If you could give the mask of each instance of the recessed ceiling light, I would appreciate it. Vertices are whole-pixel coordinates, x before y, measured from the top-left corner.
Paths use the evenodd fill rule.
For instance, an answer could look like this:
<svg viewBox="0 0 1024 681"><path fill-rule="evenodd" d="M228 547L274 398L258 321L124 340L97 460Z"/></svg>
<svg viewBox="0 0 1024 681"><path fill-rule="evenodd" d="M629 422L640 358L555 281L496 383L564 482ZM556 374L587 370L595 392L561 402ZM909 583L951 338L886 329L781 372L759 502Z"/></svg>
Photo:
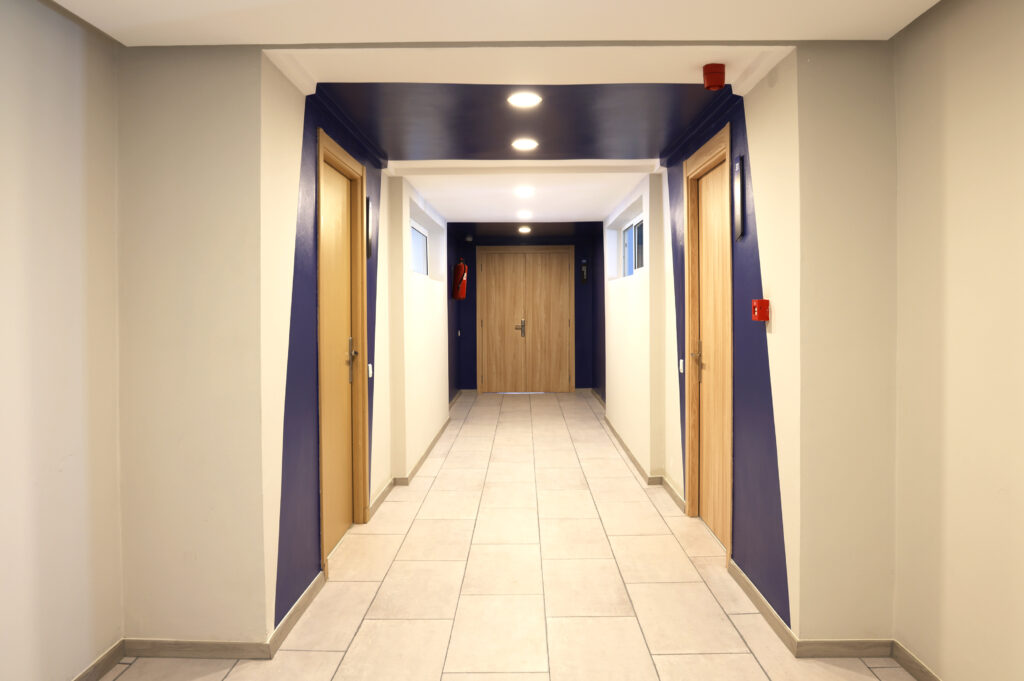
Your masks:
<svg viewBox="0 0 1024 681"><path fill-rule="evenodd" d="M517 219L526 220L532 219L533 215L532 211L526 209L522 209L516 212Z"/></svg>
<svg viewBox="0 0 1024 681"><path fill-rule="evenodd" d="M518 229L519 233L526 234L530 233L532 230L530 226L522 225L524 226L519 226Z"/></svg>
<svg viewBox="0 0 1024 681"><path fill-rule="evenodd" d="M515 188L514 192L517 197L522 198L529 198L533 196L535 192L535 188L532 186L526 185L522 185Z"/></svg>
<svg viewBox="0 0 1024 681"><path fill-rule="evenodd" d="M518 151L531 151L535 149L539 146L537 141L535 139L527 138L517 138L512 142L511 146Z"/></svg>
<svg viewBox="0 0 1024 681"><path fill-rule="evenodd" d="M526 91L519 91L509 96L507 100L510 105L519 108L531 108L536 106L543 100L537 93Z"/></svg>

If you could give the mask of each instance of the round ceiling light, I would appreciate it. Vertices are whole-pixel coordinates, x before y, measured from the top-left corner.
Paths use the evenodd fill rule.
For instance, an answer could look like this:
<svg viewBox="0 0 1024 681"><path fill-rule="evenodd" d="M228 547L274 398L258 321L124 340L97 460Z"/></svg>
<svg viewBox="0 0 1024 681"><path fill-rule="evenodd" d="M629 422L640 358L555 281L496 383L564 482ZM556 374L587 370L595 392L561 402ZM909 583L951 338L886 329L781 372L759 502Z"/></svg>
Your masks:
<svg viewBox="0 0 1024 681"><path fill-rule="evenodd" d="M528 198L532 197L535 193L535 187L527 185L522 185L515 188L514 193L516 197L523 198Z"/></svg>
<svg viewBox="0 0 1024 681"><path fill-rule="evenodd" d="M531 232L532 231L531 227L526 225L523 225L518 227L518 232L522 234L527 234Z"/></svg>
<svg viewBox="0 0 1024 681"><path fill-rule="evenodd" d="M526 209L522 209L517 211L516 215L518 219L523 220L527 220L532 219L533 215L532 211Z"/></svg>
<svg viewBox="0 0 1024 681"><path fill-rule="evenodd" d="M539 145L535 139L527 138L517 138L512 142L511 146L518 151L531 151L536 149Z"/></svg>
<svg viewBox="0 0 1024 681"><path fill-rule="evenodd" d="M518 108L531 108L536 106L543 100L537 93L526 91L520 91L514 93L508 97L507 101L511 105Z"/></svg>

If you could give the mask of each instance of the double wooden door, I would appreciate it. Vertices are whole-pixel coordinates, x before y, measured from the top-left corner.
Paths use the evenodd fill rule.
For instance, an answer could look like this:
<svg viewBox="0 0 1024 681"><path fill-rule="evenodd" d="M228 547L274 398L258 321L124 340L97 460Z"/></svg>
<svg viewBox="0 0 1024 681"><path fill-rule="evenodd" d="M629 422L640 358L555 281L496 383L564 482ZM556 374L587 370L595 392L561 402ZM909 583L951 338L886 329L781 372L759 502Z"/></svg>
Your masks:
<svg viewBox="0 0 1024 681"><path fill-rule="evenodd" d="M572 246L524 246L520 247L481 247L477 248L478 390L482 392L568 392L574 389L574 254Z"/></svg>

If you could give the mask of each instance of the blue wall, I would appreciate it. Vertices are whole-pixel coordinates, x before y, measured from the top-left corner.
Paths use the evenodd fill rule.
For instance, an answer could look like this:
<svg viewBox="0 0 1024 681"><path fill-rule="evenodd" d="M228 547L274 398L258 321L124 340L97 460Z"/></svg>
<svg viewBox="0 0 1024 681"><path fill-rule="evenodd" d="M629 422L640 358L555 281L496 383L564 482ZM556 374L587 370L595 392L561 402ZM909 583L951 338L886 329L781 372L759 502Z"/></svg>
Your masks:
<svg viewBox="0 0 1024 681"><path fill-rule="evenodd" d="M368 361L373 362L375 346L375 317L377 282L377 238L379 227L381 168L387 161L363 146L357 135L349 130L315 94L306 98L303 133L287 371L284 417L281 502L275 611L275 624L279 623L320 571L318 365L317 316L317 255L316 196L318 143L317 130L322 128L354 157L366 166L366 191L371 203L371 256L367 261ZM370 419L372 424L373 383L370 379Z"/></svg>
<svg viewBox="0 0 1024 681"><path fill-rule="evenodd" d="M744 237L733 243L733 350L734 362L733 559L748 576L786 623L791 623L770 373L765 324L750 319L750 301L762 297L757 229L743 100L726 89L691 133L662 162L667 166L672 229L674 275L676 294L678 357L686 357L684 325L685 321L683 237L684 216L682 163L728 123L731 127L731 150L733 166L738 159L743 159L744 211ZM683 444L685 450L685 419L684 378L681 374L679 382Z"/></svg>
<svg viewBox="0 0 1024 681"><path fill-rule="evenodd" d="M452 268L461 256L470 268L466 299L458 302L449 297L449 329L450 393L452 397L460 389L476 390L477 384L476 349L477 340L475 255L477 246L522 245L573 245L575 258L575 371L577 388L593 388L604 398L605 391L604 372L604 287L602 222L583 222L554 225L533 224L536 234L528 236L504 236L481 234L481 225L474 223L448 223L449 292L452 284ZM589 268L588 282L582 282L581 267L585 259ZM563 235L543 235L545 227L557 231L568 231ZM473 235L473 242L466 242L466 235Z"/></svg>

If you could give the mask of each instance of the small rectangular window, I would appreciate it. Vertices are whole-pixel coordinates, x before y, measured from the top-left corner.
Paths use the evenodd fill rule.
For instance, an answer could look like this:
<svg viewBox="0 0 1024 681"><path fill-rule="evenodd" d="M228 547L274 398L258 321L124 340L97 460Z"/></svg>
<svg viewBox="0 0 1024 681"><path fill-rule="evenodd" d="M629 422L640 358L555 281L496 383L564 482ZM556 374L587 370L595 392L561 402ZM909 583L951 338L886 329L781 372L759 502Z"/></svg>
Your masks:
<svg viewBox="0 0 1024 681"><path fill-rule="evenodd" d="M418 229L416 225L411 225L411 232L412 271L424 275L428 275L428 237L426 233Z"/></svg>
<svg viewBox="0 0 1024 681"><path fill-rule="evenodd" d="M636 269L643 267L644 263L643 252L644 236L643 235L644 229L643 220L638 220L625 228L622 233L623 237L622 245L623 263L622 272L624 277L634 274Z"/></svg>

